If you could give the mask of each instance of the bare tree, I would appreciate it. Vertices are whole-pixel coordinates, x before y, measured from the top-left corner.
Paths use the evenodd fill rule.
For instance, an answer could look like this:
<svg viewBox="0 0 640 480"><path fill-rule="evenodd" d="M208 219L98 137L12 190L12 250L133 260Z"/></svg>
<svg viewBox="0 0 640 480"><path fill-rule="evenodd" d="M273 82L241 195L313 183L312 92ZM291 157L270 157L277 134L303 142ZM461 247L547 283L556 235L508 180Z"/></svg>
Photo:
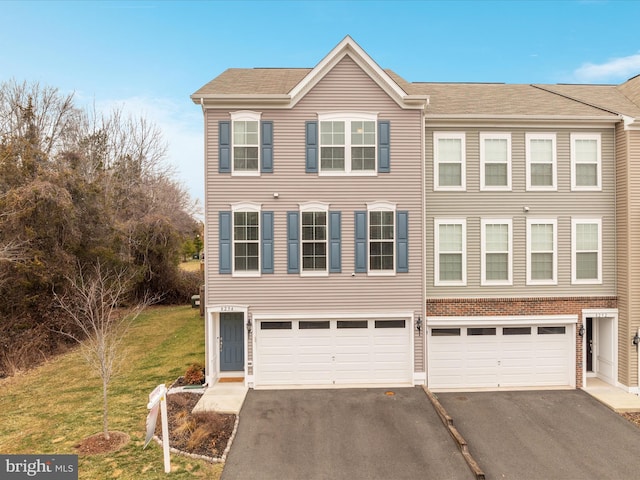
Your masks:
<svg viewBox="0 0 640 480"><path fill-rule="evenodd" d="M30 137L37 143L37 147L45 154L49 155L64 148L67 130L78 120L79 110L75 108L73 101L73 94L62 94L55 88L42 86L37 82L29 83L12 80L0 84L0 136L13 136Z"/></svg>
<svg viewBox="0 0 640 480"><path fill-rule="evenodd" d="M100 263L96 263L94 267L88 272L81 268L76 278L68 278L70 284L69 293L62 297L56 296L59 303L71 320L74 330L59 332L72 338L80 344L82 352L89 366L102 379L103 419L103 433L105 440L110 438L108 426L108 387L111 380L119 371L124 359L122 345L126 334L130 326L146 307L158 300L148 297L129 306L123 306L128 299L133 278L126 270L110 270Z"/></svg>

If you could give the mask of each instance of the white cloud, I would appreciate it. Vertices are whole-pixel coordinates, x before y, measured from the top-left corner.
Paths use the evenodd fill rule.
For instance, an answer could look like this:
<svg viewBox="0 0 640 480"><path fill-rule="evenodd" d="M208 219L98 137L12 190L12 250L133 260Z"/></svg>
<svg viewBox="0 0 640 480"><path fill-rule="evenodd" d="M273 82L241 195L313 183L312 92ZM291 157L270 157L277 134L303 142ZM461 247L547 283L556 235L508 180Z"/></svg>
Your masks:
<svg viewBox="0 0 640 480"><path fill-rule="evenodd" d="M640 53L630 56L612 59L605 63L599 64L585 63L574 72L574 75L579 82L612 82L617 83L622 82L635 75L640 74Z"/></svg>
<svg viewBox="0 0 640 480"><path fill-rule="evenodd" d="M114 109L120 109L124 114L136 117L142 117L156 125L161 131L164 139L168 145L166 162L175 169L177 176L176 180L185 185L192 199L198 199L204 205L204 157L203 118L201 108L187 100L183 102L177 102L168 98L152 98L135 96L130 98L107 100L95 100L95 106L97 111L107 115Z"/></svg>

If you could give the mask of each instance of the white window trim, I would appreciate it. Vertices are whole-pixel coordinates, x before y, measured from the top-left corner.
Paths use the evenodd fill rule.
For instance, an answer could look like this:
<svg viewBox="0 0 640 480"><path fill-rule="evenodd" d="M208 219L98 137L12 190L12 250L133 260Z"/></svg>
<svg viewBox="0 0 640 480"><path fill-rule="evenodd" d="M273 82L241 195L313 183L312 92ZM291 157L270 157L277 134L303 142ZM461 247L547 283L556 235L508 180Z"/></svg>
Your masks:
<svg viewBox="0 0 640 480"><path fill-rule="evenodd" d="M602 191L602 156L601 133L592 133L588 134L584 133L573 133L570 135L571 165L571 191ZM597 184L594 186L577 186L576 183L577 179L576 170L577 159L575 153L575 140L596 140L597 156Z"/></svg>
<svg viewBox="0 0 640 480"><path fill-rule="evenodd" d="M232 276L237 277L261 277L261 263L262 259L261 254L262 218L261 220L261 204L250 202L239 202L231 205L232 215L231 235L232 239L231 263L232 271ZM258 212L258 271L236 271L235 268L235 212Z"/></svg>
<svg viewBox="0 0 640 480"><path fill-rule="evenodd" d="M396 276L397 258L396 259L397 252L397 236L396 213L396 204L394 203L384 201L368 202L367 205L367 273L371 276ZM370 270L370 250L371 246L370 229L370 212L379 212L381 211L393 212L393 232L394 236L393 243L393 268L389 270Z"/></svg>
<svg viewBox="0 0 640 480"><path fill-rule="evenodd" d="M434 218L434 286L467 286L467 222L466 218ZM440 253L439 238L439 232L440 226L445 224L458 224L462 226L462 253L461 251L462 257L461 261L462 265L462 281L440 281L440 270L439 257Z"/></svg>
<svg viewBox="0 0 640 480"><path fill-rule="evenodd" d="M527 276L526 285L557 285L558 281L557 277L558 255L558 247L557 238L558 234L557 223L557 218L528 218L527 221L526 246L526 264ZM553 278L549 280L533 280L531 277L532 270L531 255L531 225L535 224L549 224L553 225L553 267L552 265Z"/></svg>
<svg viewBox="0 0 640 480"><path fill-rule="evenodd" d="M555 133L525 133L526 175L526 191L557 191L557 137ZM531 140L551 140L552 144L552 186L535 186L531 185L531 166L532 164L530 144Z"/></svg>
<svg viewBox="0 0 640 480"><path fill-rule="evenodd" d="M512 191L512 164L511 133L493 132L484 132L479 134L480 148L480 191ZM503 186L487 186L485 183L485 165L487 161L484 141L490 139L507 140L507 185Z"/></svg>
<svg viewBox="0 0 640 480"><path fill-rule="evenodd" d="M231 172L232 176L260 176L261 172L261 129L260 125L261 117L261 113L245 110L234 112L230 112L231 124ZM234 133L235 121L258 121L258 167L256 171L235 171L235 161L234 154L235 150Z"/></svg>
<svg viewBox="0 0 640 480"><path fill-rule="evenodd" d="M366 112L332 112L330 113L318 113L318 176L378 176L378 114ZM345 171L322 170L321 150L323 146L321 140L321 122L326 121L340 121L345 123ZM351 151L351 121L372 121L375 123L374 132L375 136L374 147L374 169L369 171L352 170Z"/></svg>
<svg viewBox="0 0 640 480"><path fill-rule="evenodd" d="M602 218L572 218L572 244L571 248L572 260L572 284L602 284ZM579 224L598 224L598 248L597 252L598 256L598 266L597 264L598 276L596 279L577 279L577 230L576 226Z"/></svg>
<svg viewBox="0 0 640 480"><path fill-rule="evenodd" d="M508 285L513 285L513 236L512 219L508 219L502 218L498 219L484 218L481 221L481 286ZM506 224L508 228L508 248L507 252L508 256L508 263L507 280L486 280L486 254L488 253L486 249L486 224Z"/></svg>
<svg viewBox="0 0 640 480"><path fill-rule="evenodd" d="M433 146L434 174L433 185L434 191L466 191L466 137L465 132L433 132ZM461 150L462 154L461 163L461 186L439 186L439 171L440 161L439 163L438 144L440 139L448 139L459 139L461 142Z"/></svg>
<svg viewBox="0 0 640 480"><path fill-rule="evenodd" d="M329 274L330 253L329 236L329 204L322 202L307 202L299 204L300 218L299 224L300 252L300 276L307 277L315 277L328 276ZM322 212L326 213L326 222L325 226L326 230L326 236L325 240L326 248L326 265L325 270L319 270L305 271L303 267L303 244L304 244L302 232L302 214L306 212Z"/></svg>

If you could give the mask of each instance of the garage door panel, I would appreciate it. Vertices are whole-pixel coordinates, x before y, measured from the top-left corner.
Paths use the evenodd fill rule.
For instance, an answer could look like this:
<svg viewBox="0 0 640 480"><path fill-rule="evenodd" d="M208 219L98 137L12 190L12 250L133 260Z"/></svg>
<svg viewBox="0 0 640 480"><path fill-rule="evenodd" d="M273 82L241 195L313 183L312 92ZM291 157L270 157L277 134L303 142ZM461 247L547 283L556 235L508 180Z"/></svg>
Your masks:
<svg viewBox="0 0 640 480"><path fill-rule="evenodd" d="M375 320L330 320L325 323L330 328L299 328L300 322L294 320L290 330L264 330L257 328L255 363L256 385L318 385L394 383L412 383L412 363L410 343L410 332L409 328L375 328ZM409 325L408 320L400 323Z"/></svg>
<svg viewBox="0 0 640 480"><path fill-rule="evenodd" d="M431 388L458 388L535 386L547 386L572 385L572 379L575 347L570 334L571 330L568 326L548 328L544 327L539 330L547 334L538 334L538 327L534 324L528 326L507 327L503 335L503 327L495 327L495 335L468 335L468 329L463 326L453 325L449 330L460 329L460 335L442 336L430 335L428 340L429 370L428 382ZM493 328L474 328L474 332L491 332Z"/></svg>

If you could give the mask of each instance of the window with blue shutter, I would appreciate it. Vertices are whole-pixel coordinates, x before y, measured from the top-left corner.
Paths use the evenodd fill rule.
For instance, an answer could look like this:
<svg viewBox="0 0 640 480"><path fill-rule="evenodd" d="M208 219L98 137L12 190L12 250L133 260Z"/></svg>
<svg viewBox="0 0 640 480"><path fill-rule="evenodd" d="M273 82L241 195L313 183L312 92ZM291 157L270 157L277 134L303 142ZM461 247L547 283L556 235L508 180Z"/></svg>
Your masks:
<svg viewBox="0 0 640 480"><path fill-rule="evenodd" d="M406 273L409 271L408 262L408 211L397 211L396 216L396 272L401 273Z"/></svg>
<svg viewBox="0 0 640 480"><path fill-rule="evenodd" d="M219 121L219 173L231 173L231 123L228 121Z"/></svg>
<svg viewBox="0 0 640 480"><path fill-rule="evenodd" d="M329 213L329 273L341 273L341 212L333 211Z"/></svg>
<svg viewBox="0 0 640 480"><path fill-rule="evenodd" d="M273 173L273 121L262 121L261 125L261 173Z"/></svg>
<svg viewBox="0 0 640 480"><path fill-rule="evenodd" d="M307 121L305 124L306 150L306 156L305 169L306 173L318 173L318 123L315 121Z"/></svg>
<svg viewBox="0 0 640 480"><path fill-rule="evenodd" d="M261 237L262 259L262 272L267 274L274 273L274 254L273 250L274 246L273 240L274 236L274 214L270 211L264 211L262 214Z"/></svg>
<svg viewBox="0 0 640 480"><path fill-rule="evenodd" d="M299 262L300 264L300 237L299 232L300 228L299 223L299 212L295 211L287 212L287 269L288 273L299 273L300 269Z"/></svg>
<svg viewBox="0 0 640 480"><path fill-rule="evenodd" d="M368 237L367 228L367 211L354 211L355 223L355 272L367 272L367 241Z"/></svg>
<svg viewBox="0 0 640 480"><path fill-rule="evenodd" d="M231 233L231 225L232 223L231 212L227 211L221 211L219 214L219 274L232 274L231 262L232 256L231 248L232 244Z"/></svg>
<svg viewBox="0 0 640 480"><path fill-rule="evenodd" d="M390 121L378 121L378 173L390 173Z"/></svg>

